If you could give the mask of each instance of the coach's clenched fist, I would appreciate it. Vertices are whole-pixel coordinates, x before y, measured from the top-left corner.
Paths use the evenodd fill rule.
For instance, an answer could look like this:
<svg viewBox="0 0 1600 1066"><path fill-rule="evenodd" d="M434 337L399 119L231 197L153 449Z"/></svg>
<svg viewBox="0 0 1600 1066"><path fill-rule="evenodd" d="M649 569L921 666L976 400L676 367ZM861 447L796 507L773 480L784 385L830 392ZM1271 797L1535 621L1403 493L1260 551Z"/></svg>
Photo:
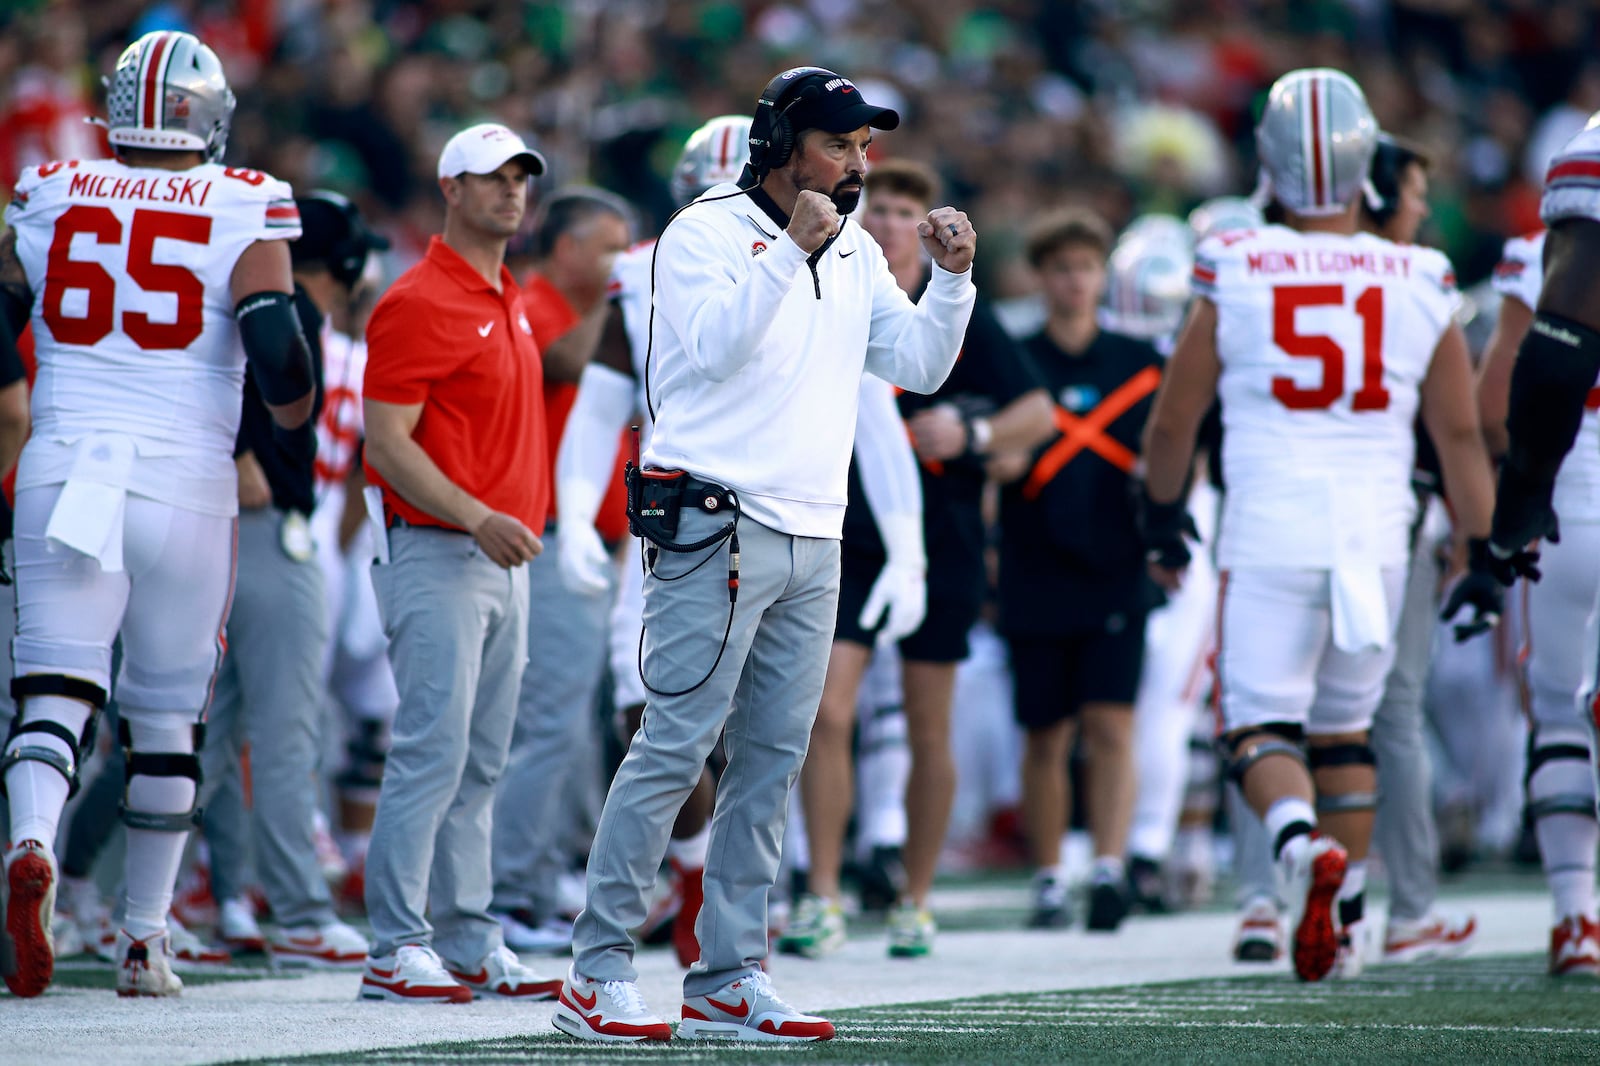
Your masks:
<svg viewBox="0 0 1600 1066"><path fill-rule="evenodd" d="M951 207L940 207L928 213L926 221L918 223L918 232L924 247L933 260L942 268L953 273L960 273L969 269L975 254L976 234L966 214Z"/></svg>
<svg viewBox="0 0 1600 1066"><path fill-rule="evenodd" d="M824 194L808 190L799 191L792 217L786 231L796 245L809 254L815 251L839 231L841 220L839 212L830 198Z"/></svg>

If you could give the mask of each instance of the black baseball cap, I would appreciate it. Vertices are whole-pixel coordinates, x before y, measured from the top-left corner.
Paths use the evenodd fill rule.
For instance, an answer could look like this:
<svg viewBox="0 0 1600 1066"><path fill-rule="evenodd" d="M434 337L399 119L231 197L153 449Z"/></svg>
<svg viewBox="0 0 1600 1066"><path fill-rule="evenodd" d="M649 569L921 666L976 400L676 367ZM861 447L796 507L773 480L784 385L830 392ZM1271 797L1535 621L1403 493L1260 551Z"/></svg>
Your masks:
<svg viewBox="0 0 1600 1066"><path fill-rule="evenodd" d="M820 129L834 133L850 132L865 126L880 130L893 130L899 125L900 117L893 109L868 104L851 80L830 72L806 74L804 83L791 87L785 95L794 102L783 109L792 128L798 133L808 129Z"/></svg>
<svg viewBox="0 0 1600 1066"><path fill-rule="evenodd" d="M354 204L341 194L327 191L316 191L296 199L302 230L301 236L290 244L292 262L297 265L312 264L324 266L335 279L348 286L354 286L361 276L370 252L387 250L390 246L388 239L368 229Z"/></svg>

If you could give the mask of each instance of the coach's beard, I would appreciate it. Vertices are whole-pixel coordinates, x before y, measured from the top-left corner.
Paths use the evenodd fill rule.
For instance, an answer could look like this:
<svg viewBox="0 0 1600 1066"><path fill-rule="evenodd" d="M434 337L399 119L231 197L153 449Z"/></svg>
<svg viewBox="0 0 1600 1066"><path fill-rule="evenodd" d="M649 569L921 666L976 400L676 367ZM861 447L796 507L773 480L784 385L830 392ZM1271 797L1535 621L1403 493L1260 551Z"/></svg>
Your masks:
<svg viewBox="0 0 1600 1066"><path fill-rule="evenodd" d="M852 173L840 181L830 193L830 198L836 209L842 215L849 215L856 209L860 201L864 184L864 177L858 173Z"/></svg>

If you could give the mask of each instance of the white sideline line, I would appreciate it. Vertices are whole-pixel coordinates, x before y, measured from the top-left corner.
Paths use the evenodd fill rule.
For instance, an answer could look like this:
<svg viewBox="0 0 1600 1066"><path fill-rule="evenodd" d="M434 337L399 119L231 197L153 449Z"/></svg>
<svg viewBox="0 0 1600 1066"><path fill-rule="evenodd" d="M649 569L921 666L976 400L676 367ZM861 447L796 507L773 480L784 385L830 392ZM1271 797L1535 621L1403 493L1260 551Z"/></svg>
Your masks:
<svg viewBox="0 0 1600 1066"><path fill-rule="evenodd" d="M459 1006L370 1003L357 1001L358 973L298 972L291 976L191 985L177 1001L128 1001L101 990L55 989L26 1002L0 995L0 1056L7 1066L126 1066L130 1048L157 1048L171 1066L383 1050L392 1061L426 1060L417 1045L551 1036L549 1049L488 1048L487 1056L517 1060L660 1054L667 1049L619 1049L555 1043L551 1004L480 1000ZM1300 996L1286 965L1237 964L1229 956L1235 917L1218 912L1131 919L1116 936L1013 930L941 933L933 955L919 960L888 960L884 932L854 936L839 953L818 961L775 956L772 976L784 998L805 1010L821 1012L909 1004L849 1022L839 1038L855 1044L904 1042L898 1034L919 1017L954 1025L953 1014L982 1027L1005 1028L989 1012L1004 1008L998 998L956 1012L942 1002L966 997L1027 996L1145 984L1278 974L1284 985L1245 990L1240 1003L1337 1001L1336 985ZM1453 897L1451 906L1476 910L1479 922L1476 956L1542 951L1548 940L1548 897L1540 891ZM1056 1025L1112 1024L1317 1028L1316 1024L1253 1023L1238 1019L1181 1023L1134 1019L1121 1007L1146 1011L1168 1005L1216 1011L1220 992L1199 985L1142 996L1107 992L1091 999L1109 1009L1106 1022L1045 1011ZM676 1020L683 975L670 951L639 956L640 990L666 1019ZM1493 988L1495 982L1448 979L1417 981L1411 988ZM1463 1026L1458 1030L1589 1034L1597 1031ZM1027 906L1027 886L994 891L1020 911ZM1396 967L1382 994L1404 995L1404 970ZM552 972L566 965L544 957L527 959L537 971ZM1030 1012L1048 1006L1052 998L1027 1001ZM696 1053L690 1045L667 1053L676 1058ZM1528 978L1523 971L1507 971L1507 982ZM751 1054L768 1045L740 1045Z"/></svg>

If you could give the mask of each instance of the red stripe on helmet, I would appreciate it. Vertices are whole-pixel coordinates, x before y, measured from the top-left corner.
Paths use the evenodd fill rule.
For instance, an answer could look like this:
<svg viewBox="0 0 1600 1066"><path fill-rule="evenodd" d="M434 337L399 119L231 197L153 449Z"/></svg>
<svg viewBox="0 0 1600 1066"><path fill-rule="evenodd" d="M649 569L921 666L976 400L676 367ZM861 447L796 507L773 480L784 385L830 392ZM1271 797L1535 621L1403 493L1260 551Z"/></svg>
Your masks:
<svg viewBox="0 0 1600 1066"><path fill-rule="evenodd" d="M1316 76L1311 79L1309 95L1312 141L1313 205L1321 206L1325 201L1325 188L1323 170L1323 143L1321 108L1319 96L1324 80L1322 76Z"/></svg>
<svg viewBox="0 0 1600 1066"><path fill-rule="evenodd" d="M170 40L170 34L162 32L152 44L145 72L143 90L142 125L148 129L159 128L157 107L158 91L160 87L160 77L161 61Z"/></svg>
<svg viewBox="0 0 1600 1066"><path fill-rule="evenodd" d="M719 152L719 172L725 172L729 165L730 144L732 132L731 127L724 127Z"/></svg>
<svg viewBox="0 0 1600 1066"><path fill-rule="evenodd" d="M1548 172L1546 179L1547 185L1558 180L1568 178L1593 178L1600 177L1600 162L1584 160L1571 160L1555 164Z"/></svg>

